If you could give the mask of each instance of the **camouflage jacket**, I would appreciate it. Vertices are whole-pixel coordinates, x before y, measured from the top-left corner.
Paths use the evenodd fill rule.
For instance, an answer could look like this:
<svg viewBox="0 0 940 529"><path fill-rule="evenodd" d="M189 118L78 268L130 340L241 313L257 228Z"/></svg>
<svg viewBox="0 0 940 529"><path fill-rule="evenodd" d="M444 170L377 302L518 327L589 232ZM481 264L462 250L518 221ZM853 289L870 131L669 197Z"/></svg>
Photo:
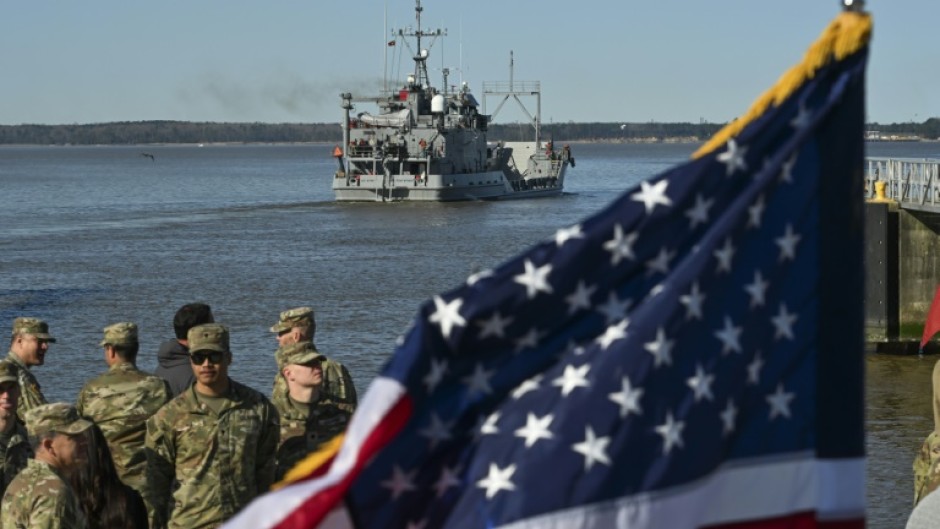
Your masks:
<svg viewBox="0 0 940 529"><path fill-rule="evenodd" d="M355 411L358 402L356 390L351 377L345 366L338 362L325 358L322 363L323 375L323 383L320 389L323 398L332 402L341 409L351 414ZM289 406L287 382L279 371L275 378L272 394L272 402L280 409L284 409Z"/></svg>
<svg viewBox="0 0 940 529"><path fill-rule="evenodd" d="M329 400L320 399L309 405L299 405L288 398L286 405L281 404L277 405L281 423L280 434L280 443L277 454L277 480L281 480L291 468L308 454L316 450L324 443L345 430L351 414Z"/></svg>
<svg viewBox="0 0 940 529"><path fill-rule="evenodd" d="M21 392L17 408L17 416L20 422L25 424L25 413L32 408L48 403L40 390L39 384L36 378L25 364L10 350L8 357L1 361L7 362L14 366L17 374L18 382Z"/></svg>
<svg viewBox="0 0 940 529"><path fill-rule="evenodd" d="M279 423L276 409L262 394L230 379L231 388L225 404L218 414L197 399L194 385L169 402L148 420L146 440L148 493L153 511L152 528L201 528L216 527L232 516L259 494L267 491L274 480L276 451L279 437Z"/></svg>
<svg viewBox="0 0 940 529"><path fill-rule="evenodd" d="M171 399L167 383L163 379L141 371L131 363L114 364L107 372L86 383L79 393L76 405L78 413L98 424L107 441L119 476L122 481L145 496L146 472L146 459L144 448L146 429L146 420Z"/></svg>
<svg viewBox="0 0 940 529"><path fill-rule="evenodd" d="M33 457L33 451L29 444L26 430L19 422L15 422L14 431L7 445L3 458L0 480L0 497L2 495L18 473L27 466L27 461Z"/></svg>
<svg viewBox="0 0 940 529"><path fill-rule="evenodd" d="M923 443L921 448L918 454L915 458L913 466L914 474L914 506L929 493L940 487L940 434L934 431L930 433Z"/></svg>
<svg viewBox="0 0 940 529"><path fill-rule="evenodd" d="M0 520L4 529L32 529L36 528L51 529L85 529L86 521L78 499L69 485L46 463L31 458L26 468L16 476L5 492L0 509Z"/></svg>

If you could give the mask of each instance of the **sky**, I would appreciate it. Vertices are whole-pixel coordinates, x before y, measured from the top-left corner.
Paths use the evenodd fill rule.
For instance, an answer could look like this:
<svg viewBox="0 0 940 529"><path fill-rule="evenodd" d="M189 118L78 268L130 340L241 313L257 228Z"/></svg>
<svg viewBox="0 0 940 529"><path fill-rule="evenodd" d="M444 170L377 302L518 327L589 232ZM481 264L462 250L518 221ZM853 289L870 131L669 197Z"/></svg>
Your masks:
<svg viewBox="0 0 940 529"><path fill-rule="evenodd" d="M332 123L341 121L340 92L375 96L385 82L396 87L414 67L405 46L388 47L392 29L415 27L414 0L184 0L154 2L50 0L0 3L0 125L97 123L119 121L168 120L224 122ZM794 63L842 8L838 0L577 0L474 0L422 0L422 28L447 30L429 49L431 83L440 87L442 67L451 70L450 85L464 80L481 101L482 82L510 80L509 55L514 54L514 81L540 81L542 122L726 122L741 114ZM868 73L868 123L921 122L940 113L940 42L936 37L940 0L868 0L867 9L873 14L874 34ZM524 121L524 115L513 102L501 108L497 122ZM500 100L489 98L486 109L491 114ZM523 100L531 114L537 103L531 98Z"/></svg>

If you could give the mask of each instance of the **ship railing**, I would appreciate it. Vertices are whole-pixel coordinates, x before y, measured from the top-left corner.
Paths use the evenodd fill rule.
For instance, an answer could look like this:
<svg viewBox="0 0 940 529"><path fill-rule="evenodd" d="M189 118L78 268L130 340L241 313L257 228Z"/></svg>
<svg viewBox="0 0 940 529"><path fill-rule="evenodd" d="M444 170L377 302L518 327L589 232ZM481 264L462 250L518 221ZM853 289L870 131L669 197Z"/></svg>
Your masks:
<svg viewBox="0 0 940 529"><path fill-rule="evenodd" d="M483 82L483 93L493 95L501 95L519 93L540 93L540 81L492 81L490 82Z"/></svg>
<svg viewBox="0 0 940 529"><path fill-rule="evenodd" d="M885 197L903 204L915 207L921 206L940 207L940 159L891 158L869 157L866 161L866 194L868 198L875 198L875 182L881 181L885 183Z"/></svg>

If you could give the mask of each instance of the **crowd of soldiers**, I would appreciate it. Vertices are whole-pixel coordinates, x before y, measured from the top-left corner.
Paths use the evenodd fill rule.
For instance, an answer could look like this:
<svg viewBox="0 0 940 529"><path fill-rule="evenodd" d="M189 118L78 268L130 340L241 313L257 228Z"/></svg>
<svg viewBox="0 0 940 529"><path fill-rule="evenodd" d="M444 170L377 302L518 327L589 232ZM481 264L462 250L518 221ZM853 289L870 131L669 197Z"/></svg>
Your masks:
<svg viewBox="0 0 940 529"><path fill-rule="evenodd" d="M344 430L357 404L357 393L346 367L322 355L313 344L316 326L313 310L307 306L284 311L270 330L277 336L276 360L278 367L271 399L227 376L233 355L227 326L214 322L210 306L198 303L184 305L173 318L176 338L160 345L157 374L147 374L136 367L139 345L137 325L128 321L105 326L101 343L108 371L84 384L75 403L47 403L31 367L43 365L48 346L56 341L44 320L24 316L14 320L9 355L0 362L0 519L2 529L35 527L54 528L194 528L217 527L282 478L298 462Z"/></svg>

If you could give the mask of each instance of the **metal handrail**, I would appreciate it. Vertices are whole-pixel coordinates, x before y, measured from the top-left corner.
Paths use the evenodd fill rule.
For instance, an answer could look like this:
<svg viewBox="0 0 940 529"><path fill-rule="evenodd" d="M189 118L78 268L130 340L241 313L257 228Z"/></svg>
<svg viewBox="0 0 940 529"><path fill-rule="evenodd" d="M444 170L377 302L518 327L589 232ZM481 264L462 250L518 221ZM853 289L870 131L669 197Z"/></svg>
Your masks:
<svg viewBox="0 0 940 529"><path fill-rule="evenodd" d="M866 181L866 194L868 198L875 198L875 182L880 181L885 182L885 198L899 202L904 207L940 207L940 159L891 158L869 157L866 161L865 177Z"/></svg>

